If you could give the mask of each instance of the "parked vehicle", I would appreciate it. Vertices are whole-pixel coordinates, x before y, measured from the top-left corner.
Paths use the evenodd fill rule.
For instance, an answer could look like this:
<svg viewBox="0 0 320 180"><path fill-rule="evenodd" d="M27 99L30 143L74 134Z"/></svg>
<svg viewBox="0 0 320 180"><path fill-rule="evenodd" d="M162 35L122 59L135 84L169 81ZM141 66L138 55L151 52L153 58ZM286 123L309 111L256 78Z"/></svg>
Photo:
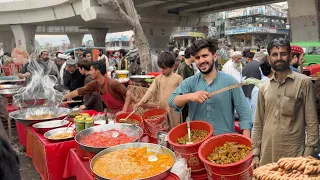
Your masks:
<svg viewBox="0 0 320 180"><path fill-rule="evenodd" d="M292 42L291 45L297 45L302 47L305 53L304 56L305 63L304 61L304 66L309 66L315 64L320 64L320 42Z"/></svg>

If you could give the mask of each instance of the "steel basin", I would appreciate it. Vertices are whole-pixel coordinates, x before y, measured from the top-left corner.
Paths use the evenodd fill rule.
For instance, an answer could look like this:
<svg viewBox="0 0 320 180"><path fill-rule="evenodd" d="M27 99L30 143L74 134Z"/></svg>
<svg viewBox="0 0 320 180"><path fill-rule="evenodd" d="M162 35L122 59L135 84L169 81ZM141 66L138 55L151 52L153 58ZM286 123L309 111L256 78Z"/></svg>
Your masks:
<svg viewBox="0 0 320 180"><path fill-rule="evenodd" d="M54 120L50 121L40 122L32 125L33 129L34 127L36 131L43 134L44 133L48 131L53 129L58 128L65 126L70 122L66 120Z"/></svg>
<svg viewBox="0 0 320 180"><path fill-rule="evenodd" d="M54 119L59 119L65 117L69 114L71 110L67 108L59 107L36 107L32 108L27 108L18 110L10 113L9 116L13 119L14 119L20 123L27 125L33 124L37 122L44 121L46 121ZM43 115L45 114L51 114L54 116L51 118L45 118L41 119L27 120L28 116L39 115Z"/></svg>
<svg viewBox="0 0 320 180"><path fill-rule="evenodd" d="M134 141L138 141L141 137L143 134L143 130L139 127L134 125L123 123L117 123L113 124L106 124L93 127L86 129L80 132L75 136L75 140L82 149L88 152L94 153L98 153L109 147L96 147L88 146L84 144L81 143L82 138L83 138L93 133L98 132L107 131L113 129L115 129L132 137L136 137Z"/></svg>
<svg viewBox="0 0 320 180"><path fill-rule="evenodd" d="M64 128L59 128L50 130L45 133L44 132L44 137L50 141L54 142L58 142L72 139L75 137L66 138L57 140L47 138L52 135L54 135L59 133L68 132L72 132L72 133L74 132L74 128L72 127L62 127Z"/></svg>
<svg viewBox="0 0 320 180"><path fill-rule="evenodd" d="M96 155L94 157L91 161L90 164L91 171L97 176L99 180L107 180L110 178L106 177L102 177L97 174L93 171L93 166L96 160L100 158L102 156L108 153L114 152L120 150L130 148L136 148L147 147L148 152L153 151L151 152L155 152L158 146L157 144L147 143L143 143L140 142L136 143L131 143L123 144L111 147L102 151ZM161 173L154 176L143 179L144 180L159 180L163 179L168 176L173 165L165 171ZM163 146L162 145L158 153L166 154L172 157L174 160L174 162L176 158L174 152L167 148Z"/></svg>
<svg viewBox="0 0 320 180"><path fill-rule="evenodd" d="M11 97L18 92L20 88L15 88L11 89L0 89L0 95L1 95L5 97Z"/></svg>
<svg viewBox="0 0 320 180"><path fill-rule="evenodd" d="M24 86L20 85L12 84L3 84L1 85L0 86L0 90L5 89L18 89Z"/></svg>

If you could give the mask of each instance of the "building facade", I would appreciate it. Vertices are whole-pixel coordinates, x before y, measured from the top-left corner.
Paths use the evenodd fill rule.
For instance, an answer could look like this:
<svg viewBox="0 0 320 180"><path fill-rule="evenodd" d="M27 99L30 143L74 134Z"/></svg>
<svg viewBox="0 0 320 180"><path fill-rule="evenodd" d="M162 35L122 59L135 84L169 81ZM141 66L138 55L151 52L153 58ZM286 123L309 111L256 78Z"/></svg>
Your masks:
<svg viewBox="0 0 320 180"><path fill-rule="evenodd" d="M263 48L267 46L268 42L273 39L282 37L283 38L288 38L289 34L289 29L287 23L287 13L283 11L279 8L269 5L264 6L258 6L247 8L239 9L231 11L227 11L225 14L225 31L224 33L227 38L227 41L230 42L236 46L245 47L259 47Z"/></svg>

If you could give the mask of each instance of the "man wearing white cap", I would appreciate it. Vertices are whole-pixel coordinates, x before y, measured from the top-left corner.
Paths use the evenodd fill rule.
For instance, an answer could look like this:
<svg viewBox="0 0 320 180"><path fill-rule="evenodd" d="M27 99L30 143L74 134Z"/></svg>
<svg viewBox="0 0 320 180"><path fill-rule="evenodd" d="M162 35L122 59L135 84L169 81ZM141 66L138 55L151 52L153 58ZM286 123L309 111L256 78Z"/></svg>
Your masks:
<svg viewBox="0 0 320 180"><path fill-rule="evenodd" d="M232 76L239 82L243 81L242 80L242 63L241 65L242 53L239 51L234 51L236 52L232 52L230 56L231 56L231 59L224 64L222 70L224 72Z"/></svg>
<svg viewBox="0 0 320 180"><path fill-rule="evenodd" d="M59 60L57 63L58 63L62 66L61 67L59 71L59 77L60 83L61 85L65 84L63 82L63 76L65 71L66 65L66 61L69 57L67 55L60 53L59 53L57 57Z"/></svg>

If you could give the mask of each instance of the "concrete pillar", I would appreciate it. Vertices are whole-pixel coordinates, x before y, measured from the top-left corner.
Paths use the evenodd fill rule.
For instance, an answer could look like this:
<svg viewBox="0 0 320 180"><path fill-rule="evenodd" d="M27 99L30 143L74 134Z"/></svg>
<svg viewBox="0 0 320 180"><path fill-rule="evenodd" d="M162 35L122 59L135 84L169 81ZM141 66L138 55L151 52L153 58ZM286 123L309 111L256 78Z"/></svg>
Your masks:
<svg viewBox="0 0 320 180"><path fill-rule="evenodd" d="M170 39L170 38L173 28L172 24L171 26L166 24L142 24L144 30L148 40L150 49L159 51L168 49L168 43Z"/></svg>
<svg viewBox="0 0 320 180"><path fill-rule="evenodd" d="M80 47L82 46L82 42L83 40L84 34L80 33L69 33L67 34L70 44L70 48L73 48L74 46L76 47Z"/></svg>
<svg viewBox="0 0 320 180"><path fill-rule="evenodd" d="M35 43L35 37L36 27L38 26L30 25L10 25L12 31L14 35L16 47L18 47L22 48L28 52L31 53L35 51L36 50Z"/></svg>
<svg viewBox="0 0 320 180"><path fill-rule="evenodd" d="M0 41L2 42L3 50L4 54L6 52L11 53L13 49L14 45L14 36L12 32L0 32Z"/></svg>
<svg viewBox="0 0 320 180"><path fill-rule="evenodd" d="M89 28L89 30L92 36L94 42L94 46L99 47L103 47L107 46L105 44L105 39L106 35L108 32L108 28Z"/></svg>
<svg viewBox="0 0 320 180"><path fill-rule="evenodd" d="M320 16L318 0L303 0L305 1L297 0L288 0L289 13L290 23L292 35L292 41L320 41L319 24Z"/></svg>

